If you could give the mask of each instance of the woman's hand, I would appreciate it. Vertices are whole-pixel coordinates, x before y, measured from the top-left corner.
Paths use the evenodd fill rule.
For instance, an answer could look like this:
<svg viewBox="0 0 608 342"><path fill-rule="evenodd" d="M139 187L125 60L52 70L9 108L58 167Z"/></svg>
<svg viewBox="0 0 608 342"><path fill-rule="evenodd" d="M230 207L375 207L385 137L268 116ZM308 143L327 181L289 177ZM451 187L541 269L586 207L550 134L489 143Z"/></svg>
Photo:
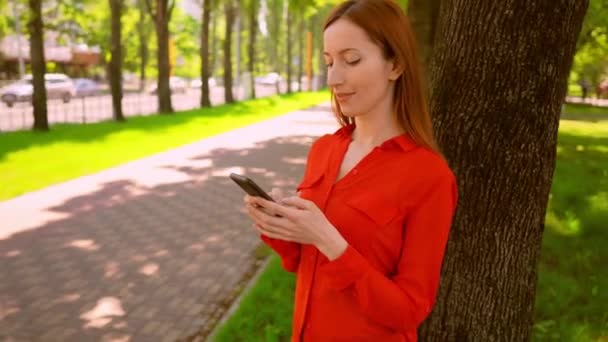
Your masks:
<svg viewBox="0 0 608 342"><path fill-rule="evenodd" d="M303 199L296 196L283 198L273 189L272 196L277 202L268 201L259 197L245 196L245 200L247 212L254 222L254 226L258 232L268 237L281 240L313 245L319 249L329 260L333 260L340 256L346 249L347 243L337 230L327 219L314 202Z"/></svg>

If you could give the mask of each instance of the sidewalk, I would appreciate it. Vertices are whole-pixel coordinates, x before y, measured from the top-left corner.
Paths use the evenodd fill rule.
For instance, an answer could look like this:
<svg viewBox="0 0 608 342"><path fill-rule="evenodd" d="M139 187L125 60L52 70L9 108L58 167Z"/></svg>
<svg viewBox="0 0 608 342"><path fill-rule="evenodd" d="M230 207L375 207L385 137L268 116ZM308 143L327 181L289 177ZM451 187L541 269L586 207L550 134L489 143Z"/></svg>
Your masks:
<svg viewBox="0 0 608 342"><path fill-rule="evenodd" d="M304 170L308 148L316 137L335 130L338 126L329 111L329 103L306 110L295 112L97 173L56 185L0 203L0 341L173 341L209 331L229 306L235 288L256 266L255 253L259 240L242 209L243 192L227 177L230 172L243 173L253 178L265 188L280 187L287 191L293 191Z"/></svg>

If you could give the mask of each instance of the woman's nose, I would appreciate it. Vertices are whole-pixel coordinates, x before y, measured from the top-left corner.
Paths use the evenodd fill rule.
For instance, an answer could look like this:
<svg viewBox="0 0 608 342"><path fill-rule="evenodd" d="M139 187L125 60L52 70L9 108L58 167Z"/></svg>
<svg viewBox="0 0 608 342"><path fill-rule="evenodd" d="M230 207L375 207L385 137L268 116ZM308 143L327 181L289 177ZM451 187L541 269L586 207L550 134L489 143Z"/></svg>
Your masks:
<svg viewBox="0 0 608 342"><path fill-rule="evenodd" d="M341 69L335 65L331 67L330 67L327 74L327 83L329 87L336 86L341 84L344 83L344 76L342 71Z"/></svg>

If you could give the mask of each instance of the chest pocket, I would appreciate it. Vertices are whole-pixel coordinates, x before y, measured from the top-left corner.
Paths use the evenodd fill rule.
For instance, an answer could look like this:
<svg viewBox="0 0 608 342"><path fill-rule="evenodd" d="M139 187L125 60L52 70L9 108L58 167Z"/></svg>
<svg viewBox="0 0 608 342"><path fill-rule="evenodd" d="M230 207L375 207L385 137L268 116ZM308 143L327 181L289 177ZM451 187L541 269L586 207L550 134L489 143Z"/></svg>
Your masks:
<svg viewBox="0 0 608 342"><path fill-rule="evenodd" d="M346 202L347 205L376 224L380 230L387 225L398 215L400 211L396 203L385 196L373 192L365 191L364 193L358 194L354 197L349 198Z"/></svg>

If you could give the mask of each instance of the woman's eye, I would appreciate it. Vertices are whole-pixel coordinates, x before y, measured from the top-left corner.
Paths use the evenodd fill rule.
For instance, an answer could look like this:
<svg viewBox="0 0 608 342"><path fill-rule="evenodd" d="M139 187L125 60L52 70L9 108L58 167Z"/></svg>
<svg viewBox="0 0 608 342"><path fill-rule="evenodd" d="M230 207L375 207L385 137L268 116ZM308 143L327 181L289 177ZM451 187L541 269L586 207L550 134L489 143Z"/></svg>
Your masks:
<svg viewBox="0 0 608 342"><path fill-rule="evenodd" d="M360 59L356 59L358 60L348 61L347 60L347 64L350 65L355 65L359 63L360 61Z"/></svg>

